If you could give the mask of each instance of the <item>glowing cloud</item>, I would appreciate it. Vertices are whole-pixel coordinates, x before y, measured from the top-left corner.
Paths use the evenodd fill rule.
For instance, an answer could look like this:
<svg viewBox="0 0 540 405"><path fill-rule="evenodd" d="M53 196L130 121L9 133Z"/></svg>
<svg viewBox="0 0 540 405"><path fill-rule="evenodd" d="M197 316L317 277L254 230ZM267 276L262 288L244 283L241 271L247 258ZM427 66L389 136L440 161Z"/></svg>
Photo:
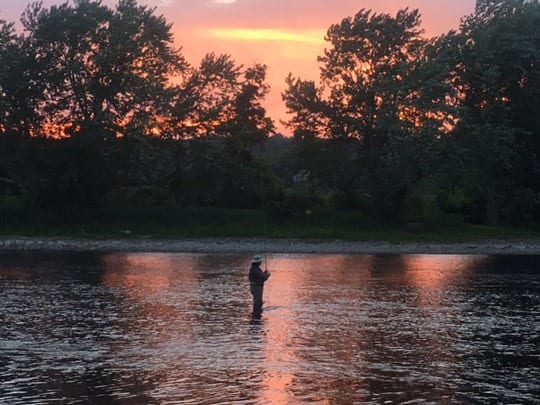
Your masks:
<svg viewBox="0 0 540 405"><path fill-rule="evenodd" d="M318 44L322 44L324 41L324 31L315 30L301 31L295 31L280 29L268 29L264 28L258 29L239 29L233 28L227 29L215 28L208 31L211 37L228 40L255 41L268 41L291 42Z"/></svg>

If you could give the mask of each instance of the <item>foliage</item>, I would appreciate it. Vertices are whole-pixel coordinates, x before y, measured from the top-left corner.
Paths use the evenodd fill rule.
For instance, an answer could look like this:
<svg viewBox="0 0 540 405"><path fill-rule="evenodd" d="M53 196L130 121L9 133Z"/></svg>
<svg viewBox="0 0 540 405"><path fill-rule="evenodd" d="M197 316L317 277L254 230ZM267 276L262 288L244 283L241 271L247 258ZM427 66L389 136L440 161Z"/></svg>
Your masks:
<svg viewBox="0 0 540 405"><path fill-rule="evenodd" d="M42 93L40 106L50 126L70 135L89 134L112 137L134 131L150 134L161 114L166 114L174 90L169 84L169 77L187 69L186 61L172 47L171 27L162 16L156 16L153 9L137 5L136 0L120 0L114 10L107 7L96 1L78 0L74 4L66 3L46 9L37 4L30 5L22 18L27 35L26 40L31 46L38 64L40 78L48 84Z"/></svg>
<svg viewBox="0 0 540 405"><path fill-rule="evenodd" d="M45 81L41 80L34 53L29 41L23 37L16 35L14 24L0 20L0 133L9 136L21 134L29 135L38 133L41 116L40 109L41 96L46 85Z"/></svg>
<svg viewBox="0 0 540 405"><path fill-rule="evenodd" d="M197 64L191 65L173 45L172 26L153 9L131 0L120 0L113 8L94 0L74 0L46 8L42 3L29 3L22 17L24 31L17 32L14 24L0 20L0 209L17 217L16 223L94 221L122 225L113 218L125 209L128 223L138 222L128 215L151 215L136 226L158 227L161 234L171 224L190 223L190 232L253 235L261 233L248 227L267 213L272 217L275 236L297 235L358 237L375 224L384 230L388 221L401 221L418 230L442 220L463 227L462 220L483 223L539 221L540 217L540 103L540 30L540 2L519 0L479 0L473 14L464 17L459 29L431 39L424 36L418 10L400 9L395 15L379 14L364 9L329 27L326 37L328 47L318 59L321 79L312 82L289 74L283 96L293 137L279 136L263 104L269 90L266 65L241 66L231 56L209 53ZM223 221L205 221L215 212ZM229 208L230 218L218 208Z"/></svg>
<svg viewBox="0 0 540 405"><path fill-rule="evenodd" d="M514 203L514 190L528 190L533 195L539 192L540 178L538 155L540 151L538 135L540 107L537 102L540 92L540 33L538 29L540 22L540 4L536 2L510 1L478 1L475 13L463 20L461 29L462 43L459 49L460 63L457 67L456 83L462 96L462 109L461 120L455 131L455 140L462 165L459 183L468 185L473 203L478 207L472 219L494 224L502 216L510 214L508 210ZM538 207L531 203L529 208Z"/></svg>
<svg viewBox="0 0 540 405"><path fill-rule="evenodd" d="M313 137L321 136L346 142L347 154L333 161L339 165L333 168L341 182L336 184L340 192L347 195L352 204L363 206L381 216L396 216L418 181L423 175L423 169L430 159L434 143L443 125L449 125L450 114L446 98L451 90L447 84L445 65L437 58L437 42L423 39L418 11L405 9L398 12L395 17L364 10L330 27L326 39L331 45L319 59L321 63L321 84L318 88L314 82L300 80L290 75L287 80L289 87L283 95L286 105L294 117L288 122L297 137L309 143Z"/></svg>
<svg viewBox="0 0 540 405"><path fill-rule="evenodd" d="M194 138L185 142L187 145L184 163L177 168L173 182L176 195L184 204L192 205L252 208L260 205L260 178L267 172L256 155L260 153L263 143L274 129L273 124L261 103L270 88L265 84L266 66L256 65L245 69L241 66L237 66L229 55L207 54L198 68L192 71L177 99L175 110L179 117L183 115L186 123L184 137Z"/></svg>

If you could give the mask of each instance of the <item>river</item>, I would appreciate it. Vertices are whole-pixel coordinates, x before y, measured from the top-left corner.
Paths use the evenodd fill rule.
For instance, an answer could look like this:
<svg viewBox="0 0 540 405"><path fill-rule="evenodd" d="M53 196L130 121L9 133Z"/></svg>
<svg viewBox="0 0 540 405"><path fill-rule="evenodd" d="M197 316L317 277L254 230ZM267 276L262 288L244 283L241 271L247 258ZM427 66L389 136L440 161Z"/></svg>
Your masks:
<svg viewBox="0 0 540 405"><path fill-rule="evenodd" d="M0 253L0 404L21 404L337 404L428 403L445 404L540 403L540 256L424 255L269 255L266 263L272 274L264 289L264 311L260 319L250 316L251 299L246 279L249 257L237 254L127 253L5 253Z"/></svg>

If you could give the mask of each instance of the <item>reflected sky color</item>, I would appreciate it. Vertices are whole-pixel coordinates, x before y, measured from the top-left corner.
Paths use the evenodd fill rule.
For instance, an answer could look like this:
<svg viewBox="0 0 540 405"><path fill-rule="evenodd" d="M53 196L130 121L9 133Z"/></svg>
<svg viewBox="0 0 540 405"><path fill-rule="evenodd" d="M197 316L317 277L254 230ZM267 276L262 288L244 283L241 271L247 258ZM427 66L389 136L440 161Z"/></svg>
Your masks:
<svg viewBox="0 0 540 405"><path fill-rule="evenodd" d="M197 65L205 54L209 52L230 54L237 62L248 66L258 62L269 66L268 81L272 89L265 103L269 114L274 119L278 129L284 130L279 121L287 118L281 96L285 86L284 81L289 72L306 79L314 80L318 78L319 67L316 56L322 55L326 45L324 36L328 27L357 12L363 8L379 13L395 14L397 10L405 8L418 8L422 15L422 24L427 36L435 36L457 28L462 17L473 12L476 0L332 0L291 0L140 0L139 4L157 7L157 14L163 14L172 25L177 46L182 48L184 54L190 63ZM0 0L0 18L10 21L17 21L28 1ZM61 4L58 0L44 0L44 5ZM103 4L114 5L117 1L105 0Z"/></svg>
<svg viewBox="0 0 540 405"><path fill-rule="evenodd" d="M455 280L463 280L466 273L470 271L470 268L486 259L486 256L444 255L408 255L404 257L404 263L407 270L405 277L412 285L423 291L430 291L444 289L450 285Z"/></svg>
<svg viewBox="0 0 540 405"><path fill-rule="evenodd" d="M383 356L385 350L405 353L409 350L402 345L416 345L408 335L418 328L426 328L433 317L427 314L416 321L409 319L410 306L438 311L436 318L444 318L448 313L442 299L434 299L433 291L441 292L437 297L452 296L474 267L484 261L484 256L444 255L378 256L374 255L300 255L295 257L278 255L267 259L272 275L265 289L266 315L263 322L267 338L265 358L267 372L264 379L263 402L275 404L292 403L300 396L312 397L313 392L294 391L294 387L325 374L328 394L319 394L316 398L318 403L339 403L341 390L350 390L352 385L357 392L357 399L364 399L360 393L373 390L371 383L360 378L347 378L347 370L352 364L356 375L369 375L369 351L380 351L380 343L384 342ZM452 373L453 364L446 348L455 344L455 337L438 319L431 332L423 341L421 351L406 355L428 358L436 362L441 357L440 366ZM394 328L400 324L405 333L395 340L386 340L392 334L386 327ZM392 291L396 288L412 289L409 296L397 295ZM374 317L376 325L383 319L387 319L389 324L369 327ZM309 317L312 312L325 315L315 321ZM383 303L373 306L374 297ZM391 286L392 290L382 288L383 284ZM382 373L390 371L383 368Z"/></svg>
<svg viewBox="0 0 540 405"><path fill-rule="evenodd" d="M540 387L539 351L537 342L540 331L537 315L540 310L539 257L503 257L464 255L268 255L267 265L272 274L265 287L263 318L252 319L247 273L250 256L228 255L130 253L126 254L0 255L0 299L4 305L0 320L0 403L20 404L62 402L71 403L127 403L134 405L153 403L251 403L272 404L295 403L401 403L410 402L441 403L529 403Z"/></svg>
<svg viewBox="0 0 540 405"><path fill-rule="evenodd" d="M143 298L166 292L173 282L177 286L189 286L190 282L197 279L194 270L198 260L193 256L186 256L180 264L171 256L163 254L127 254L125 255L108 255L103 257L102 260L105 271L102 275L102 281L105 285L113 287L120 287L131 296L137 298Z"/></svg>

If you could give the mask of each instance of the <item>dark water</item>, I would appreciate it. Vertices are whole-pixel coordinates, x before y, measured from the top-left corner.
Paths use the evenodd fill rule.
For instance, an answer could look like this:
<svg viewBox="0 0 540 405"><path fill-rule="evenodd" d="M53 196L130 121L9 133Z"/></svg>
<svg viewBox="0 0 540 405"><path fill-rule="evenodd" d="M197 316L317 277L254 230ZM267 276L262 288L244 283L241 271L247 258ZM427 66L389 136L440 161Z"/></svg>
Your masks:
<svg viewBox="0 0 540 405"><path fill-rule="evenodd" d="M504 404L540 403L540 256L385 255L269 255L271 276L265 288L265 309L261 320L250 319L250 298L246 281L247 256L170 254L0 254L0 404L287 404L310 403L333 404L369 403Z"/></svg>

